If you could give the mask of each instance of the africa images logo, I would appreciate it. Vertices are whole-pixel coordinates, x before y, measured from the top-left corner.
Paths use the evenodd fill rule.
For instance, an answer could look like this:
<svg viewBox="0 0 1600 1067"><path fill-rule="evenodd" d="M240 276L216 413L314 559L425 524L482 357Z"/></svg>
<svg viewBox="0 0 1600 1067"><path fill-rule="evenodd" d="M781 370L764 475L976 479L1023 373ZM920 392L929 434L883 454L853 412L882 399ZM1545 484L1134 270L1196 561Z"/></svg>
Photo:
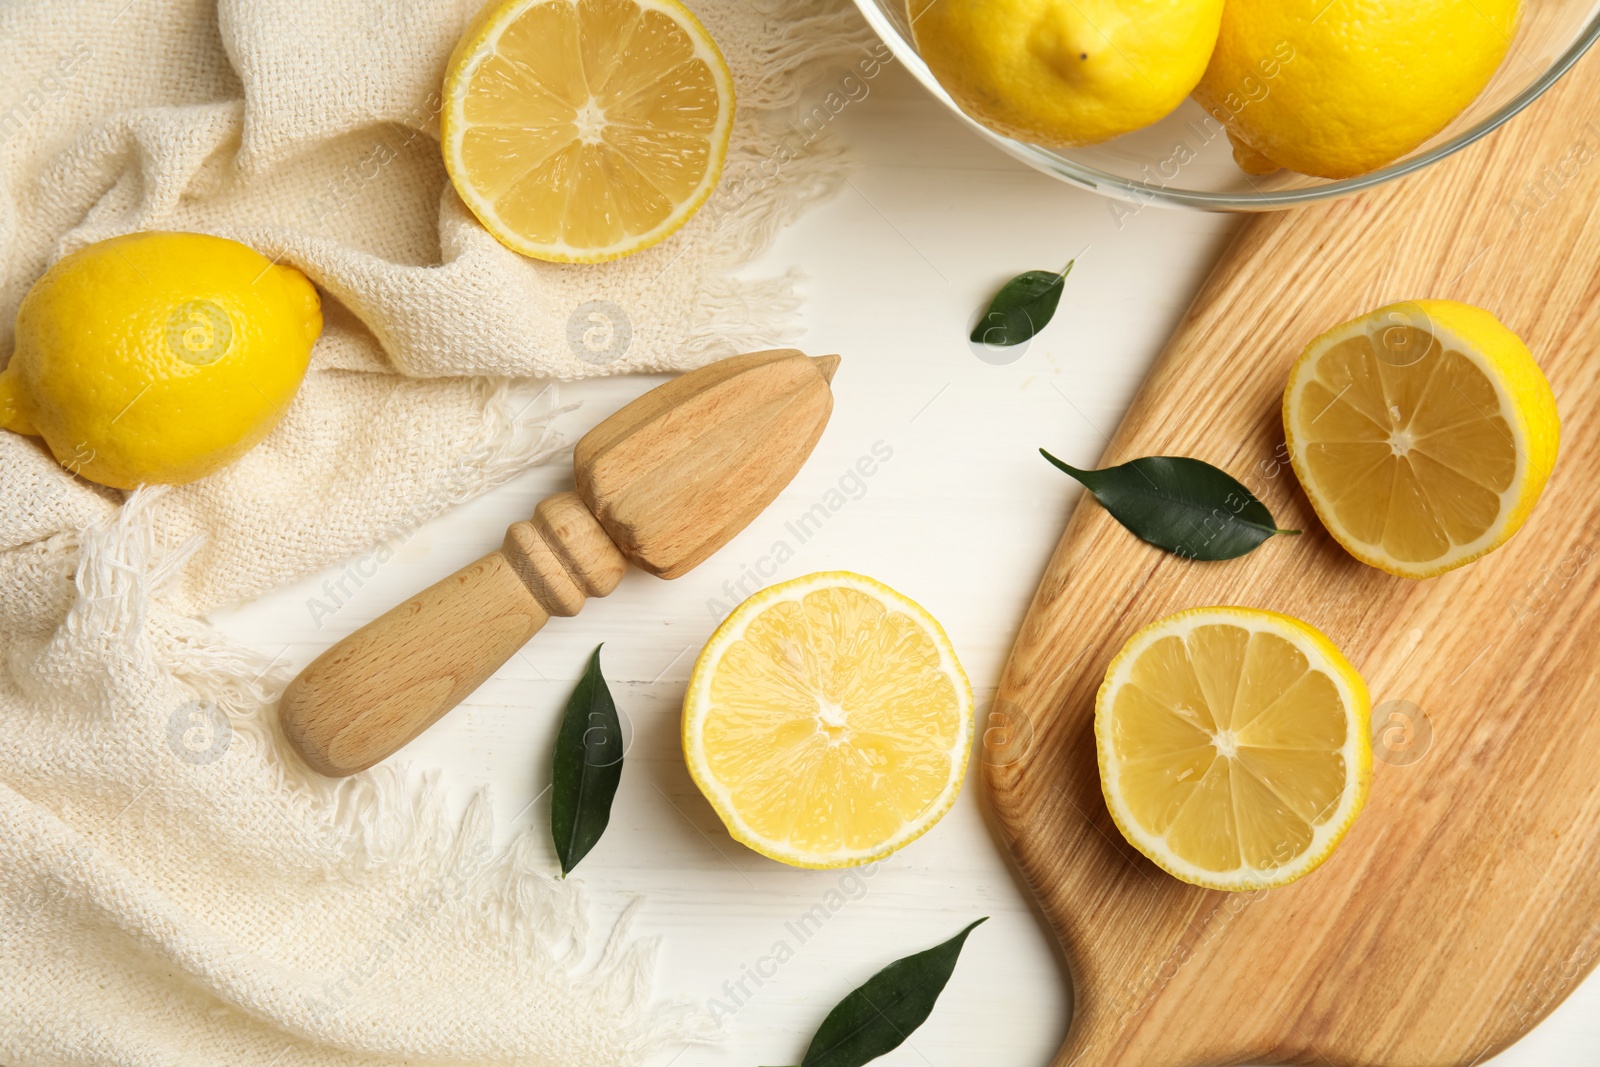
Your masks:
<svg viewBox="0 0 1600 1067"><path fill-rule="evenodd" d="M182 761L195 765L207 765L220 759L227 753L233 738L231 723L225 713L212 702L190 699L177 707L169 717L167 739L170 750Z"/></svg>
<svg viewBox="0 0 1600 1067"><path fill-rule="evenodd" d="M232 320L225 310L209 300L196 299L178 303L169 316L165 331L166 343L170 351L182 361L201 367L214 363L227 354L234 336Z"/></svg>
<svg viewBox="0 0 1600 1067"><path fill-rule="evenodd" d="M566 334L569 350L577 359L595 366L603 366L624 358L631 346L633 331L631 319L621 307L608 300L591 300L577 307L569 317Z"/></svg>

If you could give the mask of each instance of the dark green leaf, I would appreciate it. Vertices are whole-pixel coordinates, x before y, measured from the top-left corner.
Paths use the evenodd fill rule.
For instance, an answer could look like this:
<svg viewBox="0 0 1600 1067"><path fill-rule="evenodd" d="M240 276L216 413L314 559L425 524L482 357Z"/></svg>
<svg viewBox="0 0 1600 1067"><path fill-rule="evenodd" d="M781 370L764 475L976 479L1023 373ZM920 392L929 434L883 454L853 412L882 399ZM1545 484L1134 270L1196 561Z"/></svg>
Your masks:
<svg viewBox="0 0 1600 1067"><path fill-rule="evenodd" d="M1064 280L1074 264L1070 261L1061 272L1041 271L1028 271L1013 278L997 293L971 334L971 341L997 347L1014 346L1030 339L1047 325L1056 312L1064 287Z"/></svg>
<svg viewBox="0 0 1600 1067"><path fill-rule="evenodd" d="M1245 555L1275 534L1296 534L1300 531L1279 529L1268 509L1236 479L1210 464L1188 457L1146 457L1097 471L1078 470L1040 449L1047 460L1082 483L1119 522L1141 539L1181 556L1202 560L1223 560Z"/></svg>
<svg viewBox="0 0 1600 1067"><path fill-rule="evenodd" d="M620 781L625 747L616 706L601 674L600 650L597 646L567 705L556 742L553 764L551 818L552 834L564 875L570 872L596 844L608 825L612 802Z"/></svg>
<svg viewBox="0 0 1600 1067"><path fill-rule="evenodd" d="M967 935L988 917L976 921L944 944L894 961L848 995L827 1015L809 1047L800 1067L858 1067L895 1049L926 1020L952 973Z"/></svg>

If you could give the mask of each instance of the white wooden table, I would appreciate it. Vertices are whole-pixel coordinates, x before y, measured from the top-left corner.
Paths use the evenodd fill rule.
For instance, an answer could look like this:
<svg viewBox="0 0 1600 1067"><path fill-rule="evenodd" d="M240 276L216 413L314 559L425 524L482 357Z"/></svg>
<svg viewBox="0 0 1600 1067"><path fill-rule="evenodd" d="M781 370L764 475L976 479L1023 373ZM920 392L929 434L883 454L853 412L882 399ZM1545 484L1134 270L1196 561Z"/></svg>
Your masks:
<svg viewBox="0 0 1600 1067"><path fill-rule="evenodd" d="M709 601L729 602L729 588L759 569L779 580L823 569L853 569L885 581L927 606L946 626L973 681L982 717L1039 574L1078 492L1036 454L1041 445L1072 462L1092 465L1167 335L1238 223L1234 217L1146 209L1136 214L1037 174L988 147L891 66L831 126L856 152L849 185L783 235L752 273L804 269L806 351L842 353L833 420L807 466L768 512L700 569L670 584L636 573L573 620L556 620L476 694L398 757L442 772L460 795L490 786L502 841L529 830L547 847L549 752L564 701L595 644L605 641L604 672L635 733L608 833L578 871L603 916L644 895L639 930L659 937L658 993L736 1008L724 1044L674 1051L679 1067L798 1063L813 1030L835 1001L889 960L941 941L984 914L932 1019L882 1063L947 1067L1047 1064L1066 1030L1070 996L1056 946L1015 881L989 828L974 776L952 812L926 836L881 865L873 877L789 869L733 843L686 774L679 749L679 707L692 662L716 623ZM335 616L316 626L307 603L335 569L213 617L223 629L301 667L334 640L499 543L505 526L572 480L565 462L537 469L417 531ZM1056 321L1012 364L982 362L964 340L980 305L1003 280L1024 269L1058 268L1077 256ZM1528 1038L1494 1063L1508 1067L1600 1064L1600 980L1592 980ZM563 387L562 399L583 401L561 424L571 439L660 379L628 378ZM803 544L785 529L875 448L892 453L871 478L844 485L847 501ZM769 555L776 541L789 540L795 555L774 572ZM764 961L782 940L794 953L781 967Z"/></svg>

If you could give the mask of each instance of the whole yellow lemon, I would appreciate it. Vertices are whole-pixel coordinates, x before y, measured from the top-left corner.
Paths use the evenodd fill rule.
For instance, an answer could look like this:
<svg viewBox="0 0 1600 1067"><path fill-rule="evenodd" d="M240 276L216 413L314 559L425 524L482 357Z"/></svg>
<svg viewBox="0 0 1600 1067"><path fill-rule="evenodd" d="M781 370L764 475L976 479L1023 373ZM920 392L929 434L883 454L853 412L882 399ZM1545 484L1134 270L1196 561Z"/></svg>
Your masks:
<svg viewBox="0 0 1600 1067"><path fill-rule="evenodd" d="M1098 143L1154 123L1173 111L1195 87L1209 60L1223 14L1223 0L910 0L909 9L917 49L943 87L967 115L1001 134L1045 145L1068 146Z"/></svg>
<svg viewBox="0 0 1600 1067"><path fill-rule="evenodd" d="M1375 170L1409 153L1449 124L1483 90L1507 52L1520 20L1517 0L1228 0L1212 60L1193 96L1228 130L1238 164L1249 173L1265 173L1280 167L1325 178L1345 178Z"/></svg>
<svg viewBox="0 0 1600 1067"><path fill-rule="evenodd" d="M257 443L280 421L302 380L322 324L319 296L301 271L276 264L242 243L200 233L144 232L98 242L62 258L35 283L18 309L13 356L0 378L0 428L42 437L60 464L90 480L121 489L148 483L180 484L200 478L234 461Z"/></svg>

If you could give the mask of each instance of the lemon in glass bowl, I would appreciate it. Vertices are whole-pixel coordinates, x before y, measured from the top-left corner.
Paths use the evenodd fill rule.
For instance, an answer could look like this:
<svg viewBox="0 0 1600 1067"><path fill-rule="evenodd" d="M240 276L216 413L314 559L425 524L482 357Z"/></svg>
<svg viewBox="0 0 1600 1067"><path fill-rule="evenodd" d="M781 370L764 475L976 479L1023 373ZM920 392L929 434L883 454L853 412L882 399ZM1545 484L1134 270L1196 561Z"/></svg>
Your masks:
<svg viewBox="0 0 1600 1067"><path fill-rule="evenodd" d="M1205 70L1216 42L1223 10L1220 0L918 0L910 0L911 22L919 52L944 88L965 112L995 132L1048 145L1065 146L1095 144L1152 124L1176 109L1195 87Z"/></svg>

